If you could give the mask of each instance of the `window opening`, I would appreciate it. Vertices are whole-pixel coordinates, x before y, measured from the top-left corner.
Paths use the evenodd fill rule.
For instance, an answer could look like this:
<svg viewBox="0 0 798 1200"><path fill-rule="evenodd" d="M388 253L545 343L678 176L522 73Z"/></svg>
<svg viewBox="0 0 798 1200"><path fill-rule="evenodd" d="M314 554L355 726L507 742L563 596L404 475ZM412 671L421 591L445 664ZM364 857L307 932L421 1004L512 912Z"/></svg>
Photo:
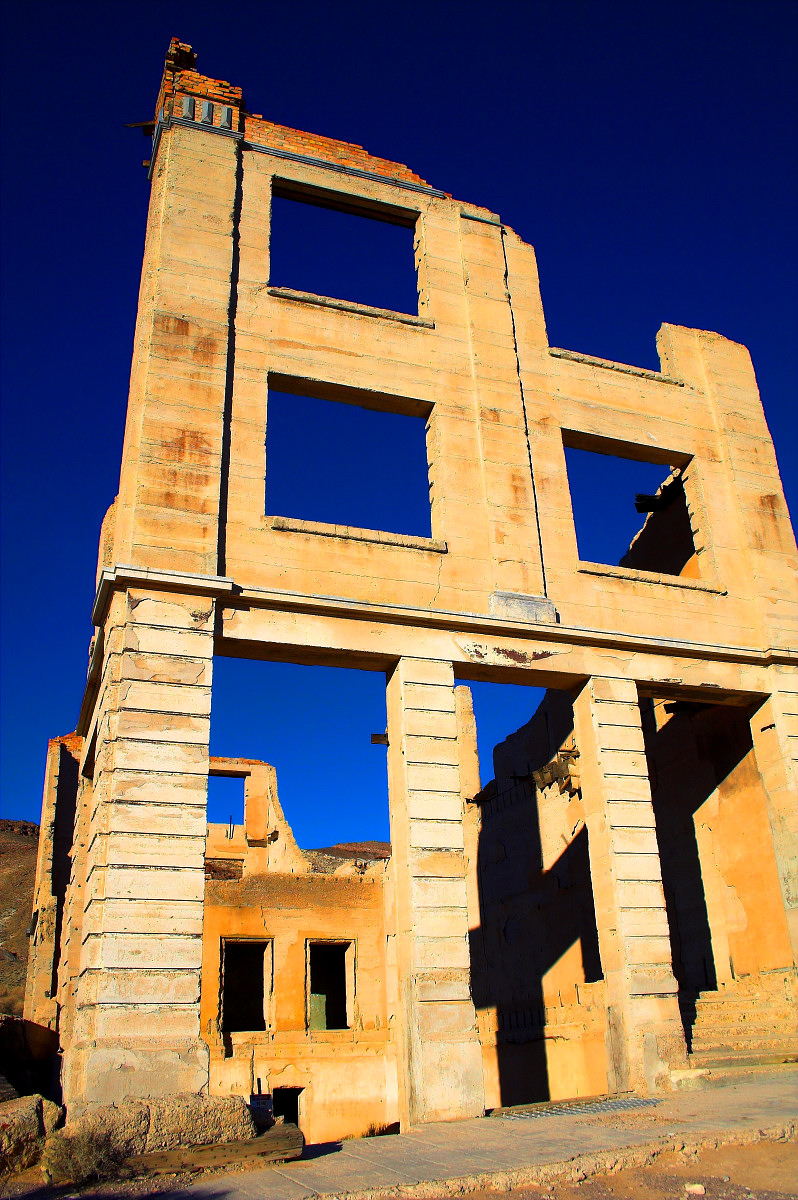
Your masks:
<svg viewBox="0 0 798 1200"><path fill-rule="evenodd" d="M568 445L566 440L565 453L573 516L580 560L691 578L699 578L698 562L684 489L684 466L675 466Z"/></svg>
<svg viewBox="0 0 798 1200"><path fill-rule="evenodd" d="M348 212L329 207L319 194L299 198L282 195L277 183L272 198L270 240L270 285L415 315L418 311L418 294L414 247L414 213L395 218L387 209L374 208L366 212Z"/></svg>
<svg viewBox="0 0 798 1200"><path fill-rule="evenodd" d="M245 781L243 777L233 777L214 774L210 774L208 781L208 795L207 818L208 823L230 826L244 826L244 791Z"/></svg>
<svg viewBox="0 0 798 1200"><path fill-rule="evenodd" d="M301 848L311 848L382 843L386 857L390 850L387 762L385 747L371 744L371 733L387 729L384 671L254 660L218 656L214 657L211 723L211 756L256 759L275 767L278 798L285 818Z"/></svg>
<svg viewBox="0 0 798 1200"><path fill-rule="evenodd" d="M266 1029L265 1009L267 976L267 957L270 951L270 943L262 941L233 941L225 939L223 943L222 968L222 1033L262 1031Z"/></svg>
<svg viewBox="0 0 798 1200"><path fill-rule="evenodd" d="M294 1087L274 1087L272 1094L272 1102L274 1118L299 1126L299 1108L301 1092L305 1089Z"/></svg>
<svg viewBox="0 0 798 1200"><path fill-rule="evenodd" d="M265 507L268 514L366 529L427 537L431 535L430 489L425 418L304 395L290 394L269 388L267 417Z"/></svg>
<svg viewBox="0 0 798 1200"><path fill-rule="evenodd" d="M343 1030L349 1028L347 1013L347 954L353 943L310 943L309 948L309 1013L308 1022L310 1030Z"/></svg>

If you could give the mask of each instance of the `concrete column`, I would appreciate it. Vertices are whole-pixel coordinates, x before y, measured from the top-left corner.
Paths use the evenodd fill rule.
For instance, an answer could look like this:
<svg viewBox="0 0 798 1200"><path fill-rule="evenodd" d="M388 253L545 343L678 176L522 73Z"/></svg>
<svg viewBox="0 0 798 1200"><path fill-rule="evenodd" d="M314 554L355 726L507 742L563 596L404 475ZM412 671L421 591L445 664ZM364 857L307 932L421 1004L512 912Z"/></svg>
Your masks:
<svg viewBox="0 0 798 1200"><path fill-rule="evenodd" d="M575 700L574 710L600 952L606 982L608 1070L610 1090L653 1090L667 1078L668 1069L685 1066L686 1050L671 959L671 949L636 685L633 680L593 677Z"/></svg>
<svg viewBox="0 0 798 1200"><path fill-rule="evenodd" d="M25 1019L53 1029L57 1027L56 990L62 935L62 915L69 874L69 866L73 840L78 782L77 764L82 750L82 739L75 734L49 740L48 747L34 895L32 933L30 944L24 1010Z"/></svg>
<svg viewBox="0 0 798 1200"><path fill-rule="evenodd" d="M66 1049L63 1078L66 1102L73 1105L114 1102L126 1097L204 1091L208 1082L208 1049L199 1036L199 1012L214 601L208 598L132 591L113 596L105 629L105 661L99 701L79 974L73 1040Z"/></svg>
<svg viewBox="0 0 798 1200"><path fill-rule="evenodd" d="M776 861L787 920L794 962L798 965L798 671L783 666L772 673L778 688L751 718L752 739L765 793Z"/></svg>
<svg viewBox="0 0 798 1200"><path fill-rule="evenodd" d="M388 681L387 700L389 749L388 756L393 879L396 892L397 964L399 983L400 1102L403 1128L412 1123L481 1115L485 1109L481 1055L471 990L462 805L453 669L450 662L402 658Z"/></svg>

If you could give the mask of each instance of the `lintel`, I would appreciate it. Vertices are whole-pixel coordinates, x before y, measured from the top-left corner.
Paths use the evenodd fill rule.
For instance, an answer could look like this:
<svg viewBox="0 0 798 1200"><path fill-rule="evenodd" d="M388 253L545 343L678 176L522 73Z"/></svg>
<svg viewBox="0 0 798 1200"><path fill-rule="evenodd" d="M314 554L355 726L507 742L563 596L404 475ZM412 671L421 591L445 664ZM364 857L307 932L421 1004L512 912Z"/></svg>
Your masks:
<svg viewBox="0 0 798 1200"><path fill-rule="evenodd" d="M284 393L349 404L361 408L427 419L432 413L433 403L410 396L404 396L379 390L334 383L329 381L268 371L268 388Z"/></svg>

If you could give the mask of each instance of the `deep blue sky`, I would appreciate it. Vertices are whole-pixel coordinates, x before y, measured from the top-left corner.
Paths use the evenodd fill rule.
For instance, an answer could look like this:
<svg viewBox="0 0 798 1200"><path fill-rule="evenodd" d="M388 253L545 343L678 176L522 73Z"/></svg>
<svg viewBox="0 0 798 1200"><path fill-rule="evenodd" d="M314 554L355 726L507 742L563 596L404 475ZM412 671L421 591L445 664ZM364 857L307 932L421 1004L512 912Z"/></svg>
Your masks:
<svg viewBox="0 0 798 1200"><path fill-rule="evenodd" d="M176 3L82 3L6 4L3 19L3 608L3 815L38 816L46 738L74 729L85 670L97 540L102 515L116 492L148 188L141 165L149 143L122 124L151 116L168 39L174 34L196 46L200 70L242 86L249 108L283 124L364 144L373 153L406 163L432 184L497 212L537 249L551 344L656 368L655 334L663 320L719 331L751 348L792 511L798 508L795 393L798 267L796 148L798 5L780 0L574 2L406 0L390 3ZM305 844L385 834L368 799L351 829L336 818L350 799L348 779L384 798L384 751L367 743L384 716L380 677L338 676L320 690L309 669L266 667L256 681L251 664L221 664L213 734L215 751L247 754L280 740L280 788ZM477 697L498 738L528 713L528 696L508 690L500 704L484 686ZM302 712L313 710L312 774L307 766ZM342 707L361 714L344 736L334 713Z"/></svg>

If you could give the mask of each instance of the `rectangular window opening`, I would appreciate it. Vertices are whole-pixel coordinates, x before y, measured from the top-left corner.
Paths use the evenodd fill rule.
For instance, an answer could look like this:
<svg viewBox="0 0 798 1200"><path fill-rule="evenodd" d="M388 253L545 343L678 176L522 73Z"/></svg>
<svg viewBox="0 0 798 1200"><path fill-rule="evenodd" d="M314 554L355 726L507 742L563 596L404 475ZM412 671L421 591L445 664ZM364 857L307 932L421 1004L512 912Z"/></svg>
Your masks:
<svg viewBox="0 0 798 1200"><path fill-rule="evenodd" d="M224 939L222 949L221 1026L223 1033L264 1031L267 1027L266 1016L267 995L271 989L271 942L254 940L238 941Z"/></svg>
<svg viewBox="0 0 798 1200"><path fill-rule="evenodd" d="M418 290L414 235L417 213L391 206L374 204L335 193L275 180L272 194L270 240L270 285L413 315L418 315Z"/></svg>
<svg viewBox="0 0 798 1200"><path fill-rule="evenodd" d="M264 794L261 810L253 787L247 821L261 813L263 827L254 832L259 840L276 836L278 845L292 832L302 850L330 853L333 857L371 861L386 860L390 857L387 755L384 744L372 744L373 735L383 736L387 723L384 663L374 663L370 669L216 656L214 660L211 717L211 755L217 758L268 765L275 770L275 795L280 813ZM216 830L214 843L227 849L222 830ZM237 830L235 846L245 850L243 834Z"/></svg>
<svg viewBox="0 0 798 1200"><path fill-rule="evenodd" d="M566 464L579 557L583 561L700 580L698 560L684 486L688 457L679 455L679 462L665 463L660 455L645 456L645 452L613 442L604 450L601 440L564 432Z"/></svg>
<svg viewBox="0 0 798 1200"><path fill-rule="evenodd" d="M245 780L240 775L236 777L210 773L208 781L208 793L207 822L213 824L220 824L230 827L242 827L244 823L244 796Z"/></svg>
<svg viewBox="0 0 798 1200"><path fill-rule="evenodd" d="M265 510L270 515L403 535L431 537L430 469L428 464L425 415L430 409L416 402L396 400L405 411L379 409L371 395L348 389L330 389L332 396L300 394L292 389L302 384L280 379L282 390L270 385L268 396L266 450Z"/></svg>
<svg viewBox="0 0 798 1200"><path fill-rule="evenodd" d="M308 949L308 973L309 977L308 1010L308 1029L319 1031L330 1030L344 1030L350 1027L348 1012L350 1005L348 995L348 961L351 957L353 943L310 942Z"/></svg>

